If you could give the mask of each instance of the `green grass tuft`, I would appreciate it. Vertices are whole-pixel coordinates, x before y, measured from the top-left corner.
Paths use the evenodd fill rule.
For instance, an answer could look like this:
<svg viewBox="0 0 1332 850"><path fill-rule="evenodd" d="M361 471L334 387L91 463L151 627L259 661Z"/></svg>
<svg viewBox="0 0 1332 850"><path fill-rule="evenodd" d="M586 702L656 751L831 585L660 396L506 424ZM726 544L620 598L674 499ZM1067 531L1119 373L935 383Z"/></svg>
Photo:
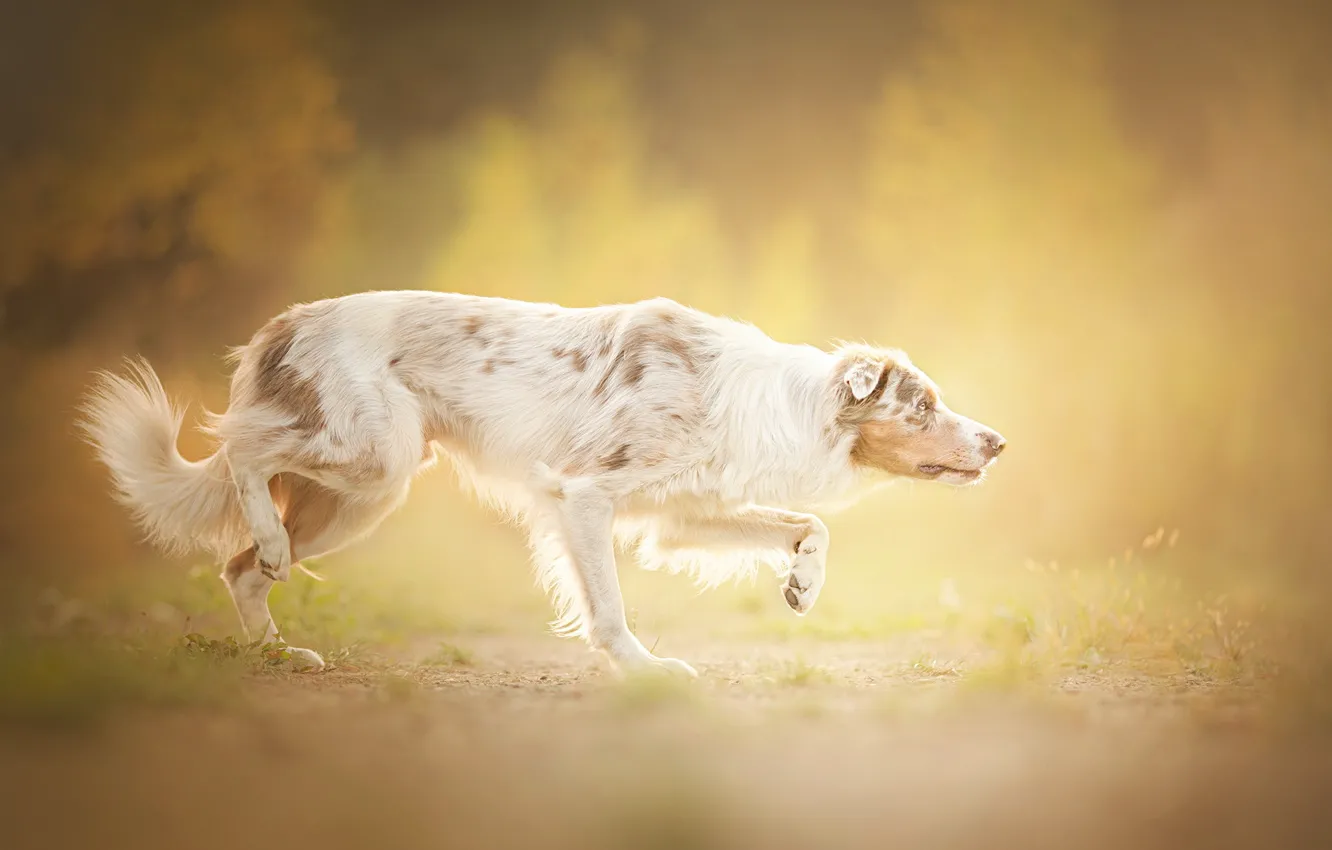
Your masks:
<svg viewBox="0 0 1332 850"><path fill-rule="evenodd" d="M422 666L437 667L467 667L474 665L474 655L471 651L447 642L441 642L435 651L421 661Z"/></svg>

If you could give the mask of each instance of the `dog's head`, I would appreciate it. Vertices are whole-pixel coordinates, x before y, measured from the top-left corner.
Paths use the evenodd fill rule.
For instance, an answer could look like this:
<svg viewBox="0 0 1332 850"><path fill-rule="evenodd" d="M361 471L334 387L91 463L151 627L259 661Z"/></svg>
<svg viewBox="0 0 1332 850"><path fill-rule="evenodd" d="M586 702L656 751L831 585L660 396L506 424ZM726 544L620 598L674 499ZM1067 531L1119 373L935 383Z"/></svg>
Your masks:
<svg viewBox="0 0 1332 850"><path fill-rule="evenodd" d="M899 476L964 485L978 482L1007 444L999 433L946 407L935 384L901 352L856 346L841 349L835 374L839 408L837 426L856 434L851 457L855 464Z"/></svg>

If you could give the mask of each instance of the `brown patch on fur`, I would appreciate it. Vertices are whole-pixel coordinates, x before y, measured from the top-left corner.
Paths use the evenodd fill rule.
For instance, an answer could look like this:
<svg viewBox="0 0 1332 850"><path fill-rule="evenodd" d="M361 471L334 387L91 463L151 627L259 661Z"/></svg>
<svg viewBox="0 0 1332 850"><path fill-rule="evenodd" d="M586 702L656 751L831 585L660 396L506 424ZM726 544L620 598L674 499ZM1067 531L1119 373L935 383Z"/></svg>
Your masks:
<svg viewBox="0 0 1332 850"><path fill-rule="evenodd" d="M923 385L917 380L915 376L909 373L904 373L899 381L895 391L895 397L897 401L905 405L911 405L917 396L923 388Z"/></svg>
<svg viewBox="0 0 1332 850"><path fill-rule="evenodd" d="M678 332L656 325L641 325L631 328L625 335L624 347L638 354L645 354L652 349L671 355L680 361L680 366L690 372L696 372L698 366L693 350Z"/></svg>
<svg viewBox="0 0 1332 850"><path fill-rule="evenodd" d="M637 384L642 378L646 369L646 365L642 359L635 357L629 362L624 371L624 380L626 384L632 386Z"/></svg>
<svg viewBox="0 0 1332 850"><path fill-rule="evenodd" d="M916 466L907 459L914 434L903 427L903 423L895 419L866 421L858 425L857 438L851 452L851 458L854 463L896 474L910 474Z"/></svg>
<svg viewBox="0 0 1332 850"><path fill-rule="evenodd" d="M325 424L320 404L320 396L314 382L300 377L294 368L284 362L294 342L299 320L293 310L269 322L256 336L251 345L257 353L254 370L254 384L257 400L274 406L292 415L296 419L292 427L305 432L316 432L322 430Z"/></svg>
<svg viewBox="0 0 1332 850"><path fill-rule="evenodd" d="M585 371L588 363L588 357L585 352L576 349L571 351L559 347L552 349L552 354L558 359L570 358L572 367L579 372Z"/></svg>
<svg viewBox="0 0 1332 850"><path fill-rule="evenodd" d="M623 359L624 355L623 350L615 355L615 357L594 388L593 393L594 397L599 397L605 394L607 387L612 376Z"/></svg>
<svg viewBox="0 0 1332 850"><path fill-rule="evenodd" d="M616 449L613 453L602 459L601 463L604 468L609 471L618 470L628 465L630 461L629 452L631 447L627 444L623 444Z"/></svg>
<svg viewBox="0 0 1332 850"><path fill-rule="evenodd" d="M389 362L389 366L392 367L397 366L401 361L401 357L393 357Z"/></svg>
<svg viewBox="0 0 1332 850"><path fill-rule="evenodd" d="M481 368L481 372L488 374L493 373L495 368L494 360L486 360L483 364Z"/></svg>
<svg viewBox="0 0 1332 850"><path fill-rule="evenodd" d="M676 325L680 319L679 313L681 308L676 304L669 302L664 299L659 299L657 304L649 313L663 325L668 327Z"/></svg>
<svg viewBox="0 0 1332 850"><path fill-rule="evenodd" d="M687 346L684 340L676 336L669 336L664 341L665 347L679 358L685 366L691 372L697 372L697 363L693 353Z"/></svg>
<svg viewBox="0 0 1332 850"><path fill-rule="evenodd" d="M595 397L606 393L611 378L618 372L625 386L635 386L643 380L650 365L657 365L667 368L672 368L671 358L678 362L674 365L691 373L697 373L699 369L698 350L680 330L678 317L668 313L662 313L671 316L671 322L660 321L650 324L635 324L625 329L614 357L593 391Z"/></svg>
<svg viewBox="0 0 1332 850"><path fill-rule="evenodd" d="M488 348L492 341L488 335L481 332L487 321L480 315L471 315L464 320L462 324L463 331L467 338L474 340L477 344L483 348Z"/></svg>
<svg viewBox="0 0 1332 850"><path fill-rule="evenodd" d="M931 412L938 402L938 392L914 374L908 373L901 378L895 391L895 399L901 406L901 414L905 422L916 427L927 427L931 420ZM917 407L918 401L923 399L928 402L930 410L922 411Z"/></svg>
<svg viewBox="0 0 1332 850"><path fill-rule="evenodd" d="M658 466L667 462L670 460L670 456L661 452L654 452L643 456L640 460L640 465L646 468Z"/></svg>
<svg viewBox="0 0 1332 850"><path fill-rule="evenodd" d="M875 386L865 398L856 400L841 378L837 378L843 403L837 414L837 424L842 428L853 428L871 420L876 412L892 373L896 366L889 364L886 365Z"/></svg>
<svg viewBox="0 0 1332 850"><path fill-rule="evenodd" d="M930 413L921 411L913 406L905 409L902 415L903 419L906 423L918 428L922 428L927 427L930 421Z"/></svg>

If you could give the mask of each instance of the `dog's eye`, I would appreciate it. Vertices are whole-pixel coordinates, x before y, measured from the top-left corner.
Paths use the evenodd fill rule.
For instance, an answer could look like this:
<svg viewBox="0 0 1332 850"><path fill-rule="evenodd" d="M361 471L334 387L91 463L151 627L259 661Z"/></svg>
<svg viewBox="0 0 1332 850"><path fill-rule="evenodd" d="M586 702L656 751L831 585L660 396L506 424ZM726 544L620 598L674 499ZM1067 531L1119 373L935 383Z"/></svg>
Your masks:
<svg viewBox="0 0 1332 850"><path fill-rule="evenodd" d="M918 411L923 413L930 412L933 408L928 399L923 399L917 403L916 408Z"/></svg>

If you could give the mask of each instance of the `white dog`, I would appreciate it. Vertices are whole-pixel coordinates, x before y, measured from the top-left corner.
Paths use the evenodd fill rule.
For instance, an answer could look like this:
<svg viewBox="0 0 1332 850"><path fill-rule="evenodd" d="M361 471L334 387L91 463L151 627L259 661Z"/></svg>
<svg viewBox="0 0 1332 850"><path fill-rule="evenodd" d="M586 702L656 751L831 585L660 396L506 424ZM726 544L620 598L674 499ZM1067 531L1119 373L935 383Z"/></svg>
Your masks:
<svg viewBox="0 0 1332 850"><path fill-rule="evenodd" d="M1006 445L1000 434L945 408L934 384L897 351L846 345L832 352L775 342L752 326L700 313L665 299L584 309L427 291L366 292L294 307L272 320L236 353L229 408L207 426L219 449L203 461L185 461L175 447L182 416L147 363L138 361L128 377L101 373L85 405L83 426L126 504L154 542L176 549L202 546L230 559L222 570L248 637L280 640L266 604L270 588L303 560L331 552L368 533L406 498L412 477L443 448L478 493L522 521L529 532L537 573L555 603L559 633L583 636L621 668L660 667L693 675L689 664L652 655L627 627L615 564L615 542L634 547L644 566L691 570L711 584L765 562L777 566L785 600L798 615L809 611L823 587L829 538L824 522L803 510L845 499L874 474L963 483L977 482ZM317 653L292 648L293 659L321 667Z"/></svg>

